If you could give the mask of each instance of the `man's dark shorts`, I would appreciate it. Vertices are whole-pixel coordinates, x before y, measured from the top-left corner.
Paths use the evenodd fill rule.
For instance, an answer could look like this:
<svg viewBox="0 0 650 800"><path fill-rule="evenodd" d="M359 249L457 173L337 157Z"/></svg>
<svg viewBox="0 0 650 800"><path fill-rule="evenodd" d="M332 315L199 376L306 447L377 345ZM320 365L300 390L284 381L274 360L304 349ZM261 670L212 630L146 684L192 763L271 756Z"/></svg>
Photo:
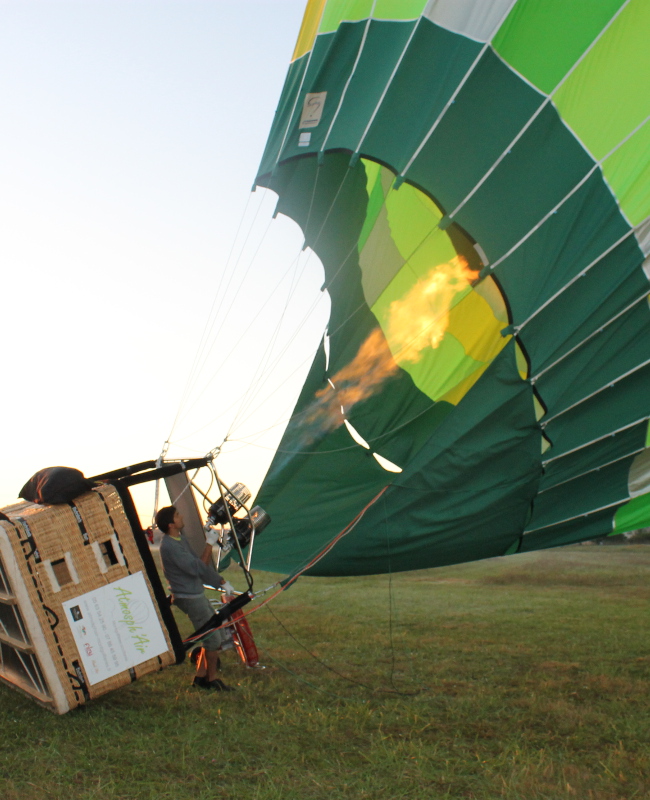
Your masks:
<svg viewBox="0 0 650 800"><path fill-rule="evenodd" d="M204 595L190 598L182 597L174 599L174 604L182 611L187 614L196 629L203 625L214 615L215 611L206 597ZM201 643L206 650L211 651L219 650L226 639L226 636L223 629L219 629L202 639Z"/></svg>

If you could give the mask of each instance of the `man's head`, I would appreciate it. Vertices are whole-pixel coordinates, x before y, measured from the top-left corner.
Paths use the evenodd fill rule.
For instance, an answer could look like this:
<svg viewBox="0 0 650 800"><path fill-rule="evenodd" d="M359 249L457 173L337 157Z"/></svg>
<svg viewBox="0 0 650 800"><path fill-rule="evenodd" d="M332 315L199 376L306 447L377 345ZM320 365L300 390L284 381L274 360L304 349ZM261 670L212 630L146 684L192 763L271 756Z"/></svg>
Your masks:
<svg viewBox="0 0 650 800"><path fill-rule="evenodd" d="M165 534L172 532L177 532L181 530L183 526L183 520L180 514L174 506L168 506L160 509L157 513L155 519L156 526Z"/></svg>

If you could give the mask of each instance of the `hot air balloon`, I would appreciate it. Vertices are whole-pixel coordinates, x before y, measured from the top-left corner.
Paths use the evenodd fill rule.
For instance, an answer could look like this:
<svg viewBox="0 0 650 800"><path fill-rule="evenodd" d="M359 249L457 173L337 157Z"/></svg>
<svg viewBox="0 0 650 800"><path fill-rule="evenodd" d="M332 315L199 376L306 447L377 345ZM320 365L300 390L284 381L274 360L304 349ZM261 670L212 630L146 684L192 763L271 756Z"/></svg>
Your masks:
<svg viewBox="0 0 650 800"><path fill-rule="evenodd" d="M650 232L650 75L646 33L650 28L650 5L642 0L515 0L310 0L255 184L278 192L277 210L300 224L307 245L321 258L332 306L328 328L258 499L275 523L255 547L254 566L288 573L309 564L309 575L353 575L422 568L562 545L650 524L650 311L648 307Z"/></svg>

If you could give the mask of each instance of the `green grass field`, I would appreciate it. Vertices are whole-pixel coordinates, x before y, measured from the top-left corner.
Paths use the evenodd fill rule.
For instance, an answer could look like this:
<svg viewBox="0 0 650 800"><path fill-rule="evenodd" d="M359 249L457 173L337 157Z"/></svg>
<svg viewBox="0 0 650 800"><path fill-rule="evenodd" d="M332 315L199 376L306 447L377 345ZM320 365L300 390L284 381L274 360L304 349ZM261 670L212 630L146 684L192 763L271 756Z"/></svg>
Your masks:
<svg viewBox="0 0 650 800"><path fill-rule="evenodd" d="M233 654L224 659L223 679L239 689L235 694L209 694L190 687L192 672L189 663L155 674L60 718L6 688L0 686L0 799L13 800L111 798L289 800L464 798L522 800L625 800L650 798L650 546L583 546L412 573L354 579L303 579L249 619L267 670L251 671L237 665ZM258 574L256 589L270 584L274 576Z"/></svg>

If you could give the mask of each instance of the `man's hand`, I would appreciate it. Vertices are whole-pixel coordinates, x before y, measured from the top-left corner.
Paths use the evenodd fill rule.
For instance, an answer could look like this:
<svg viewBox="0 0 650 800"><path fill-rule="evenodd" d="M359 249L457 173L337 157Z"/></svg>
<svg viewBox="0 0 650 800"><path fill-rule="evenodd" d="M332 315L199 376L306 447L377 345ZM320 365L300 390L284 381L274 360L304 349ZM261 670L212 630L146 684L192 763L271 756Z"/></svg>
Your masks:
<svg viewBox="0 0 650 800"><path fill-rule="evenodd" d="M211 529L207 530L205 534L206 542L208 545L213 546L217 544L219 537L219 532L211 528Z"/></svg>
<svg viewBox="0 0 650 800"><path fill-rule="evenodd" d="M224 582L221 587L227 596L231 596L235 595L235 590L231 583L228 581L224 581Z"/></svg>

